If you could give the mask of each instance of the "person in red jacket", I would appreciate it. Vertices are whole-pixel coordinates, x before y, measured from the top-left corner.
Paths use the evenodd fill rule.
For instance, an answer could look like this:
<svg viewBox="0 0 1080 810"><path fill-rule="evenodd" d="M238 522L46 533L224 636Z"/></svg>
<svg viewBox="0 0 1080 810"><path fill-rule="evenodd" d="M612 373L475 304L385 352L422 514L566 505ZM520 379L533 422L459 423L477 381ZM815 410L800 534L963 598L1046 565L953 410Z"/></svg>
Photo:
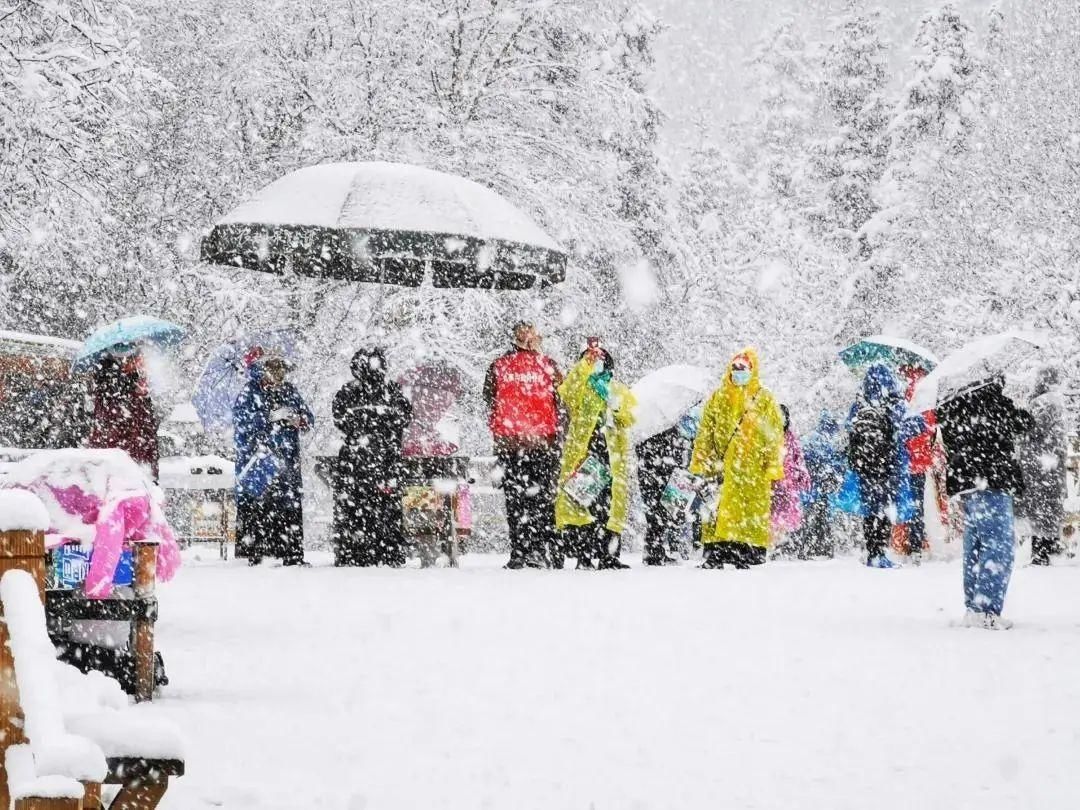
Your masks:
<svg viewBox="0 0 1080 810"><path fill-rule="evenodd" d="M934 411L928 411L922 414L927 429L906 441L915 513L906 526L908 555L915 561L920 560L926 541L926 534L924 501L927 478L939 461L936 454L937 421ZM908 383L905 396L907 402L911 403L917 383L928 374L921 368L909 366L900 366L900 373Z"/></svg>
<svg viewBox="0 0 1080 810"><path fill-rule="evenodd" d="M133 461L149 470L155 483L158 478L159 453L157 435L159 423L149 391L141 356L136 354L131 356L106 356L99 360L93 372L93 414L88 446L92 448L114 448L126 451Z"/></svg>
<svg viewBox="0 0 1080 810"><path fill-rule="evenodd" d="M521 322L513 327L513 348L492 363L485 379L484 392L495 451L501 468L511 552L506 568L543 567L548 564L561 568L563 556L554 527L554 505L560 461L559 441L559 414L556 390L563 377L553 360L540 352L541 336L532 324Z"/></svg>

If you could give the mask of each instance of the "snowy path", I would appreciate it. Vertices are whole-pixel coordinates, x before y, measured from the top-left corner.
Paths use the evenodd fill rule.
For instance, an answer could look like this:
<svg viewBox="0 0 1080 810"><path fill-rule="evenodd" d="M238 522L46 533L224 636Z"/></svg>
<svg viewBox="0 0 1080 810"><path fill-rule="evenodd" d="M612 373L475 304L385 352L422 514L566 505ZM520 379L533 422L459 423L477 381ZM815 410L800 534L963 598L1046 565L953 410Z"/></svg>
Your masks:
<svg viewBox="0 0 1080 810"><path fill-rule="evenodd" d="M170 715L190 737L189 774L174 785L167 808L261 808L568 810L872 808L1074 808L1080 795L1080 568L1018 570L1008 608L1018 627L1008 634L950 628L958 613L959 568L951 563L885 573L861 569L851 560L811 564L776 564L750 572L704 572L687 568L604 573L504 572L494 558L472 557L463 571L248 569L236 563L192 563L163 591L159 638L173 682L154 709Z"/></svg>

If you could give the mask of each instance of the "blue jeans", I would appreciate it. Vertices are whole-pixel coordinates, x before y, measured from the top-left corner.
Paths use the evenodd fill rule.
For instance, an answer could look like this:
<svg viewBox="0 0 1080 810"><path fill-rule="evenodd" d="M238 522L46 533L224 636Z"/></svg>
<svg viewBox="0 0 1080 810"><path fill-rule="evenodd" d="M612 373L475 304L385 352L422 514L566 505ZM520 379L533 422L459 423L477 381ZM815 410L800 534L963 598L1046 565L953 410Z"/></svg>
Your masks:
<svg viewBox="0 0 1080 810"><path fill-rule="evenodd" d="M964 540L964 583L965 605L969 610L996 615L1001 614L1015 556L1012 496L1006 493L994 490L982 490L961 495L965 523Z"/></svg>

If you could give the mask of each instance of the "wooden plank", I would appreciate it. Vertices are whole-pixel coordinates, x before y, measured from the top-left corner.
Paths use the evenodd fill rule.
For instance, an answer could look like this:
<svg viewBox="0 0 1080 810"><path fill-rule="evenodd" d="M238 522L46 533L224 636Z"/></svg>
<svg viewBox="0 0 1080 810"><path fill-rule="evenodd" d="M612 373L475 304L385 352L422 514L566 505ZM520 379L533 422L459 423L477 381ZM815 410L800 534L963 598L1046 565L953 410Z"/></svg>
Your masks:
<svg viewBox="0 0 1080 810"><path fill-rule="evenodd" d="M155 810L166 792L168 785L168 777L164 777L162 782L154 783L147 783L136 786L128 786L122 787L110 805L110 810Z"/></svg>
<svg viewBox="0 0 1080 810"><path fill-rule="evenodd" d="M132 620L131 647L133 655L135 694L136 701L143 702L152 700L155 686L154 669L154 620L147 615ZM156 581L156 565L157 543L136 543L134 547L135 566L134 577L134 589L136 596L145 599L153 598Z"/></svg>
<svg viewBox="0 0 1080 810"><path fill-rule="evenodd" d="M25 798L17 800L14 804L14 810L83 810L84 805L81 799L36 798Z"/></svg>

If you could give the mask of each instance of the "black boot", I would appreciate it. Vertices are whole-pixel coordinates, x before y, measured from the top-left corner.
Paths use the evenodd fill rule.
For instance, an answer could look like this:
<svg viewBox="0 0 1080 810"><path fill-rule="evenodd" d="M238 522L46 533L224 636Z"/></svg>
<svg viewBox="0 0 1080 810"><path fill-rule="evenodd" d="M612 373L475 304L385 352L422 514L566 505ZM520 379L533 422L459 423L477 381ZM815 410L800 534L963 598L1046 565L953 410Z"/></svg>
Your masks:
<svg viewBox="0 0 1080 810"><path fill-rule="evenodd" d="M723 569L724 563L722 552L719 543L709 543L704 545L703 557L703 561L699 568L704 569Z"/></svg>

